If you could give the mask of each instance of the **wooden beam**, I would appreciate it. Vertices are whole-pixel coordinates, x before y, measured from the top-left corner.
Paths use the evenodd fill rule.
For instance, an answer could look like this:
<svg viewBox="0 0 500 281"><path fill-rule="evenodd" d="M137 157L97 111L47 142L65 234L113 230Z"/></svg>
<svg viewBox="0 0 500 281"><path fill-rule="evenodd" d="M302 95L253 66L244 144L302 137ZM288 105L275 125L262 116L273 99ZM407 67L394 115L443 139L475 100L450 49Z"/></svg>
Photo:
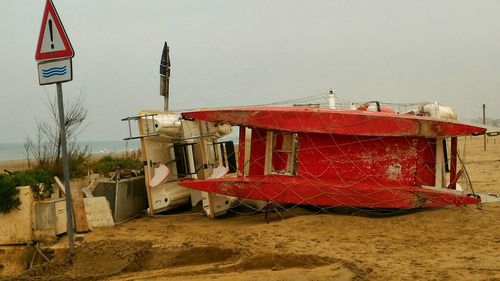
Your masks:
<svg viewBox="0 0 500 281"><path fill-rule="evenodd" d="M94 181L93 179L87 188L91 193L94 191L97 186L99 182L97 179L94 179Z"/></svg>
<svg viewBox="0 0 500 281"><path fill-rule="evenodd" d="M245 156L245 137L246 127L240 125L239 130L239 136L238 155L238 170L237 174L239 178L240 177L244 176Z"/></svg>
<svg viewBox="0 0 500 281"><path fill-rule="evenodd" d="M243 173L244 177L249 175L250 167L251 163L250 162L251 157L252 141L252 129L247 127L245 129L244 149L244 153L241 157L245 158L244 159L243 166L242 171L243 169Z"/></svg>
<svg viewBox="0 0 500 281"><path fill-rule="evenodd" d="M75 229L77 233L88 232L89 230L85 209L83 198L83 194L81 190L81 186L75 182L70 185L72 196L73 209L74 213Z"/></svg>
<svg viewBox="0 0 500 281"><path fill-rule="evenodd" d="M267 131L266 143L265 160L264 171L264 175L267 175L271 173L272 169L272 161L273 147L274 143L273 132L271 131Z"/></svg>
<svg viewBox="0 0 500 281"><path fill-rule="evenodd" d="M435 187L439 188L443 188L445 185L444 157L443 142L443 138L436 138L436 156L435 177Z"/></svg>
<svg viewBox="0 0 500 281"><path fill-rule="evenodd" d="M297 148L297 141L296 134L292 133L285 135L290 137L285 138L290 142L288 143L286 149L290 149L291 153L288 153L287 164L287 170L290 174L291 175L295 175L296 166Z"/></svg>
<svg viewBox="0 0 500 281"><path fill-rule="evenodd" d="M65 195L66 191L64 186L60 180L57 176L54 176L54 180L57 186L63 194L61 195Z"/></svg>
<svg viewBox="0 0 500 281"><path fill-rule="evenodd" d="M92 193L93 193L98 184L98 180L94 179L93 179L87 187L82 188L82 192L84 193L87 198L92 198L94 197Z"/></svg>

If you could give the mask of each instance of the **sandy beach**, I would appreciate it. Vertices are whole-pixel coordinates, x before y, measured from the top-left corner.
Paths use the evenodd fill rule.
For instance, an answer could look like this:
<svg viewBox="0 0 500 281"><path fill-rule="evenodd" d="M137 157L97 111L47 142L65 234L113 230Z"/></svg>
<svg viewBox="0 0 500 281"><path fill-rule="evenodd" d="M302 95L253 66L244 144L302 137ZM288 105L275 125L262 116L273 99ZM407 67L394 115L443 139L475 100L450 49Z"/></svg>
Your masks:
<svg viewBox="0 0 500 281"><path fill-rule="evenodd" d="M295 208L283 214L284 221L274 214L270 223L266 224L263 213L238 214L246 209L239 209L225 216L212 220L200 215L198 210L179 211L165 217L143 217L109 228L97 229L85 235L84 241L79 243L71 266L55 259L50 265L39 267L18 278L28 280L233 280L500 280L500 204L485 205L403 213L389 216L375 216L364 213L344 213L339 211L319 214L312 210ZM500 141L490 138L487 151L483 151L482 136L466 140L467 151L465 157L474 188L478 193L487 192L500 193ZM58 244L65 245L66 241L62 239Z"/></svg>
<svg viewBox="0 0 500 281"><path fill-rule="evenodd" d="M0 161L0 173L4 173L6 170L10 172L21 171L26 170L32 167L36 166L36 160L30 160L30 163L26 160L8 160L4 161ZM137 152L129 152L128 154L125 152L102 153L95 153L90 155L89 161L96 161L100 159L105 156L110 155L114 157L124 157L127 155L132 154L137 155Z"/></svg>
<svg viewBox="0 0 500 281"><path fill-rule="evenodd" d="M29 167L28 162L25 160L10 160L6 161L0 161L0 171L1 173L5 172L5 170L13 172L18 171L27 170Z"/></svg>

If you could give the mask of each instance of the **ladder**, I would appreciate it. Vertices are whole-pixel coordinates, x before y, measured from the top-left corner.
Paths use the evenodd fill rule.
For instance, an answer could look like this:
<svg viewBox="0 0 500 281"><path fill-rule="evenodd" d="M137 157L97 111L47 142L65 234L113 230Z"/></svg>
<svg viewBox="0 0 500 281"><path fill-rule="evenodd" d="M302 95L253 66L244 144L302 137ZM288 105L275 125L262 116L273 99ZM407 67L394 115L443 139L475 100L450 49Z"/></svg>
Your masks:
<svg viewBox="0 0 500 281"><path fill-rule="evenodd" d="M155 113L151 113L153 114L146 114L134 116L129 116L125 118L121 119L121 121L128 121L129 136L125 138L122 139L126 141L130 140L142 138L146 137L159 136L160 134L156 131L156 127L154 125L154 116L159 115ZM131 121L139 121L137 120L142 119L145 123L145 134L141 134L137 136L133 136L132 133L131 125ZM153 126L151 126L152 130L151 132L149 125L148 127L150 121Z"/></svg>

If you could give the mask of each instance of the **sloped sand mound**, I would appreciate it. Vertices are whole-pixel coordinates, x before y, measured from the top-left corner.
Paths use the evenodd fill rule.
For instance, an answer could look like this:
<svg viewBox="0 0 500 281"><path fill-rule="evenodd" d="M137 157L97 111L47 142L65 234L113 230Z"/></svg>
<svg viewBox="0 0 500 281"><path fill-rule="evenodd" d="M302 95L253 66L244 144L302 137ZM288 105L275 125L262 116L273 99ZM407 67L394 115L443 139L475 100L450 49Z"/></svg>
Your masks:
<svg viewBox="0 0 500 281"><path fill-rule="evenodd" d="M329 257L323 257L315 255L284 253L252 253L243 249L234 249L211 246L203 247L184 246L176 247L167 247L154 244L150 241L118 240L101 241L84 243L80 245L71 257L64 253L56 253L53 262L35 267L16 279L23 280L98 280L110 278L115 280L158 279L168 278L189 279L203 279L208 276L212 278L223 277L228 274L246 272L254 272L257 276L262 275L260 271L267 272L263 275L270 278L274 275L286 275L286 272L279 272L292 269L310 271L316 268L329 268L322 272L313 272L317 279L333 277L349 280L361 272L351 264Z"/></svg>

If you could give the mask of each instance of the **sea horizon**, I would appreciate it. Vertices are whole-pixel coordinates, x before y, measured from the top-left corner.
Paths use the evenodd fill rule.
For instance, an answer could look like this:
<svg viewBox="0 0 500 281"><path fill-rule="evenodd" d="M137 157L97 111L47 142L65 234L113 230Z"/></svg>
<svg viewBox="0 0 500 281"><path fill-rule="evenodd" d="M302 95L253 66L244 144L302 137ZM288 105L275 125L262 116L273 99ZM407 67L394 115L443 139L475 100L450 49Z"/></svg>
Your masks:
<svg viewBox="0 0 500 281"><path fill-rule="evenodd" d="M108 154L120 152L131 151L135 151L140 149L140 140L132 140L128 141L120 140L110 140L108 141L82 141L76 142L80 145L88 145L90 149L90 154ZM13 142L11 143L0 143L0 161L11 161L26 160L26 151L24 145L26 144L23 142Z"/></svg>

